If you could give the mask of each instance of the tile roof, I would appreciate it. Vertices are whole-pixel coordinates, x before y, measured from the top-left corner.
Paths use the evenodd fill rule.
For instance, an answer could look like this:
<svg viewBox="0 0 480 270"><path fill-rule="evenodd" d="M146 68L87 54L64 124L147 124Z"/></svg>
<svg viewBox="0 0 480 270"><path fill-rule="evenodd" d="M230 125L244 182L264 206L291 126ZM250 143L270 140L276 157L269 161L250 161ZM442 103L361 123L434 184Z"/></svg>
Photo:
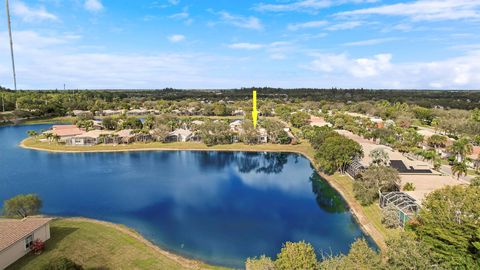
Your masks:
<svg viewBox="0 0 480 270"><path fill-rule="evenodd" d="M20 220L12 219L0 219L0 251L2 251L10 246L15 243L21 240L33 232L46 224L52 220L51 218L44 218L28 217Z"/></svg>

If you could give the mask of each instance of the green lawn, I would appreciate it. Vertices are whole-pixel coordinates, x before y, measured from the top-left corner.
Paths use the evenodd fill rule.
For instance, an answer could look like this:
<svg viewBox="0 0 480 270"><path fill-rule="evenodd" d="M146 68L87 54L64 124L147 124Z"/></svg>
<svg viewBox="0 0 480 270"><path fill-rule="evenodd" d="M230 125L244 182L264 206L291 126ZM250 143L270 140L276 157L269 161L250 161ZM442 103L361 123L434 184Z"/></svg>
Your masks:
<svg viewBox="0 0 480 270"><path fill-rule="evenodd" d="M380 232L383 238L386 239L397 234L402 230L399 229L388 229L383 226L381 222L382 214L381 209L377 203L375 203L369 206L363 206L356 201L355 196L353 190L353 182L351 178L345 175L341 175L337 173L330 178L337 183L342 187L344 195L346 200L352 202L356 202L368 220L375 228L379 232Z"/></svg>
<svg viewBox="0 0 480 270"><path fill-rule="evenodd" d="M27 120L22 122L23 125L45 124L72 124L75 118L74 117L66 116L65 117L61 117L47 118L37 119Z"/></svg>
<svg viewBox="0 0 480 270"><path fill-rule="evenodd" d="M85 269L169 269L173 270L178 269L221 269L214 267L208 266L201 263L180 258L182 263L177 262L176 260L165 255L138 239L138 234L132 231L125 232L127 229L118 225L112 225L92 222L87 220L65 219L61 219L51 222L51 239L46 242L46 250L40 255L27 255L8 268L9 270L16 269L38 269L54 257L64 256L84 266Z"/></svg>
<svg viewBox="0 0 480 270"><path fill-rule="evenodd" d="M189 142L185 142L163 143L159 142L145 143L137 143L117 145L109 145L101 144L93 146L68 146L52 142L40 142L38 138L28 138L22 142L23 146L35 148L40 150L61 151L83 152L92 151L106 151L139 150L153 149L164 150L214 150L237 151L260 151L293 152L302 153L308 156L312 156L313 150L308 142L302 142L301 144L293 145L266 144L256 145L247 145L242 143L238 143L225 145L207 146L203 143Z"/></svg>

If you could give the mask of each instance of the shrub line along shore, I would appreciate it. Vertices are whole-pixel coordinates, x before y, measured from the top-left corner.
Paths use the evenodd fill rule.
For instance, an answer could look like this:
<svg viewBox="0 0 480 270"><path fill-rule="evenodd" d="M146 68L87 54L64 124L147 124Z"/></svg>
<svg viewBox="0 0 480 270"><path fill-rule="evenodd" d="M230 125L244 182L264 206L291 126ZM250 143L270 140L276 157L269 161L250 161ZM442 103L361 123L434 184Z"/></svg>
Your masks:
<svg viewBox="0 0 480 270"><path fill-rule="evenodd" d="M267 144L250 146L242 144L220 145L209 147L203 144L197 143L176 143L163 146L162 143L155 147L148 147L148 144L130 145L128 147L111 149L119 146L96 147L95 146L75 147L68 147L59 145L37 144L36 145L33 138L27 138L20 143L20 147L27 149L55 153L102 153L125 152L158 151L214 151L237 152L283 152L300 154L308 159L315 169L317 173L329 183L342 197L346 202L351 212L364 232L371 237L378 247L382 250L386 250L385 235L375 227L375 225L369 220L362 207L353 196L348 194L347 188L337 181L334 175L328 175L322 172L314 161L313 150L307 142L303 142L298 145L277 145Z"/></svg>

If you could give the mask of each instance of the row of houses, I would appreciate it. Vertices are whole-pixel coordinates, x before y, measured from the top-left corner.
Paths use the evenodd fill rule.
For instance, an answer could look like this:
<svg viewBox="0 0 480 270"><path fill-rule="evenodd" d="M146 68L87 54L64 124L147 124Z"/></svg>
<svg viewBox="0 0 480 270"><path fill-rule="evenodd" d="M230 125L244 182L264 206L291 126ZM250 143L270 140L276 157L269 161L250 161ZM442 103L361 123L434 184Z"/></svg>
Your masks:
<svg viewBox="0 0 480 270"><path fill-rule="evenodd" d="M106 116L125 115L131 116L154 115L158 115L162 113L158 110L152 109L138 108L140 109L135 109L127 110L123 109L113 110L109 109L97 111L95 113L96 116ZM177 109L170 110L172 114L181 115L191 116L196 115L203 115L204 109L198 109L194 107L189 108ZM75 116L93 115L92 112L84 110L73 110L72 113ZM232 111L231 116L244 116L245 112L241 109L237 109Z"/></svg>
<svg viewBox="0 0 480 270"><path fill-rule="evenodd" d="M149 142L155 140L155 136L154 131L146 132L141 132L135 133L132 129L127 129L118 131L100 130L95 129L93 130L87 131L74 125L54 125L51 130L44 132L45 135L49 134L53 135L57 138L58 142L73 146L89 146L96 145L101 143L106 144L128 144L134 142ZM180 128L169 133L164 142L176 142L197 141L200 139L191 130Z"/></svg>

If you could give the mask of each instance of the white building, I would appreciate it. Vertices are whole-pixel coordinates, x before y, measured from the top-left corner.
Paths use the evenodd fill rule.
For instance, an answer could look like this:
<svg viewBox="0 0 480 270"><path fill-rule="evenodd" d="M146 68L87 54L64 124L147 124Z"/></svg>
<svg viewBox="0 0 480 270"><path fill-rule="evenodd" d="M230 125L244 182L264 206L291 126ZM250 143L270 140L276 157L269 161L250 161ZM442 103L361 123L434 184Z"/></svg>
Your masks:
<svg viewBox="0 0 480 270"><path fill-rule="evenodd" d="M29 253L32 245L35 240L40 240L44 242L50 239L50 228L49 223L52 219L48 218L42 218L28 217L20 220L14 219L0 219L0 269L4 269L25 255Z"/></svg>

